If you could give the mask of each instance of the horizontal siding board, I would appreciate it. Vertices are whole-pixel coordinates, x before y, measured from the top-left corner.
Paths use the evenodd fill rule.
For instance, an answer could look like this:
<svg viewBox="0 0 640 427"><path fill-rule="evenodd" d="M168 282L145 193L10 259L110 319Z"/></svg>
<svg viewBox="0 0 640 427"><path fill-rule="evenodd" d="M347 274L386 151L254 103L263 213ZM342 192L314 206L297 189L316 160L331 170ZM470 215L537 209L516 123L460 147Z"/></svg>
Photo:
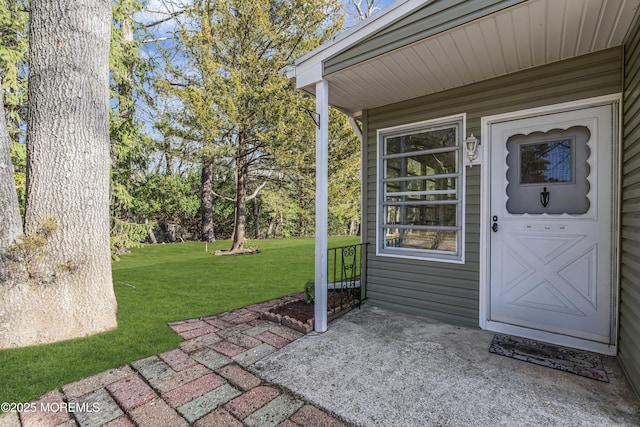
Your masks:
<svg viewBox="0 0 640 427"><path fill-rule="evenodd" d="M619 351L618 358L623 369L629 378L638 378L640 375L640 369L634 356L640 352L640 346L638 343L637 337L633 329L629 329L621 325L619 335ZM632 309L623 305L623 309L626 311ZM625 326L628 322L622 322ZM625 316L621 315L621 319Z"/></svg>
<svg viewBox="0 0 640 427"><path fill-rule="evenodd" d="M412 314L424 316L454 324L460 324L468 326L478 326L477 308L468 308L453 306L448 306L446 311L441 309L445 306L427 300L409 299L409 303L406 303L406 299L394 294L382 293L373 290L368 293L368 299L372 304L391 308Z"/></svg>
<svg viewBox="0 0 640 427"><path fill-rule="evenodd" d="M624 327L629 330L634 330L633 325L637 324L640 320L640 313L633 309L640 304L640 296L632 283L626 280L622 282L622 287L620 295L621 299L621 315L620 319L621 323L621 327Z"/></svg>
<svg viewBox="0 0 640 427"><path fill-rule="evenodd" d="M623 148L622 183L620 279L619 360L635 391L640 394L640 323L640 32L636 21L633 32L625 46L625 54L623 114Z"/></svg>
<svg viewBox="0 0 640 427"><path fill-rule="evenodd" d="M430 275L426 280L423 274L403 272L400 274L397 272L386 270L377 270L369 275L367 279L380 283L384 283L388 286L396 286L400 288L407 288L417 290L429 288L439 289L439 291L431 290L435 293L446 294L448 289L452 291L461 290L475 292L478 288L470 282L469 277L462 277L454 278L446 276L440 276Z"/></svg>
<svg viewBox="0 0 640 427"><path fill-rule="evenodd" d="M427 271L429 276L434 276L449 277L453 279L460 278L469 280L473 280L477 276L477 271L464 264L456 264L400 258L393 257L371 256L367 261L368 267L372 272L377 269L382 269L390 271L394 271L399 274L405 272L423 274Z"/></svg>
<svg viewBox="0 0 640 427"><path fill-rule="evenodd" d="M631 144L627 147L624 147L623 158L623 162L625 163L632 160L635 157L640 155L640 148L638 145ZM640 139L640 116L638 122L634 122L635 128L631 134L631 132L625 135L628 141L632 141Z"/></svg>
<svg viewBox="0 0 640 427"><path fill-rule="evenodd" d="M370 266L368 277L384 277L388 279L394 279L399 282L404 281L412 281L416 283L422 283L426 285L432 284L446 286L450 286L453 288L461 288L477 290L477 283L475 283L478 279L477 272L470 268L466 270L458 269L451 271L447 275L447 269L442 269L438 270L430 268L428 276L424 274L424 268L409 268L408 266L405 268L400 267L395 269L389 269L388 265L377 263L375 267Z"/></svg>
<svg viewBox="0 0 640 427"><path fill-rule="evenodd" d="M633 119L637 116L638 110L640 110L640 106L633 104L628 104L623 107L624 119L625 124L629 121ZM640 81L634 81L632 80L629 84L625 85L624 91L625 97L629 98L637 95L640 90Z"/></svg>
<svg viewBox="0 0 640 427"><path fill-rule="evenodd" d="M574 78L564 81L559 87L545 80L544 85L538 86L536 92L528 92L527 88L531 83L530 79L521 82L510 90L505 90L506 82L501 86L498 81L494 87L479 84L477 88L464 87L456 94L457 88L443 93L438 97L434 96L430 102L434 105L442 104L441 115L444 116L456 114L456 112L463 111L467 112L467 125L470 132L480 128L480 117L511 111L515 108L520 109L538 107L547 105L620 92L619 71L612 68L604 76L599 76L588 86L579 83L580 78L585 76L578 74ZM387 127L399 123L393 120L403 120L407 123L411 116L424 114L424 105L416 104L406 111L406 115L401 113L397 109L400 105L394 105L393 109L385 111L380 111L381 118L380 127ZM450 105L450 96L455 95L458 100L454 106Z"/></svg>
<svg viewBox="0 0 640 427"><path fill-rule="evenodd" d="M441 116L455 114L461 111L467 112L467 121L471 117L479 120L481 116L511 111L515 108L529 108L618 92L622 91L620 75L622 49L613 48L607 50L569 60L530 69L466 86L437 93L433 95L379 108L370 112L370 120L375 120L378 128L409 122L412 116L424 114L425 105L421 100L428 98L429 104L437 108ZM479 129L480 123L468 122L467 126ZM369 136L375 132L376 128L370 128ZM536 90L530 91L534 84Z"/></svg>
<svg viewBox="0 0 640 427"><path fill-rule="evenodd" d="M633 280L629 280L629 278L638 277L640 276L640 258L636 254L632 254L626 251L621 255L621 271L622 275L621 282L621 288L633 295L634 294L640 294L640 290L634 289L633 284ZM640 245L635 245L635 246L640 248Z"/></svg>
<svg viewBox="0 0 640 427"><path fill-rule="evenodd" d="M622 233L621 245L623 246L623 254L626 249L625 244L629 245L629 247L635 247L635 243L634 245L633 242L640 241L640 231L631 227L627 228L623 228Z"/></svg>
<svg viewBox="0 0 640 427"><path fill-rule="evenodd" d="M636 211L635 215L624 215L622 218L622 226L626 228L629 231L633 231L637 233L640 231L640 218Z"/></svg>
<svg viewBox="0 0 640 427"><path fill-rule="evenodd" d="M637 137L640 132L640 106L630 109L626 112L623 112L623 136L624 138L623 142L623 146L625 149L634 147L634 141L637 140ZM625 99L630 95L624 95Z"/></svg>
<svg viewBox="0 0 640 427"><path fill-rule="evenodd" d="M477 307L477 298L473 299L473 291L455 288L453 288L448 293L446 287L438 286L430 286L426 287L414 282L402 282L403 286L401 287L394 283L391 289L389 283L389 279L381 278L372 278L369 284L371 288L367 291L376 290L380 293L391 294L405 298L415 299L429 301L433 303L445 303L452 306L472 308ZM393 289L393 293L389 291Z"/></svg>
<svg viewBox="0 0 640 427"><path fill-rule="evenodd" d="M623 176L628 175L637 174L640 166L640 155L636 155L626 160L623 164Z"/></svg>
<svg viewBox="0 0 640 427"><path fill-rule="evenodd" d="M640 155L635 155L624 162L622 166L623 184L627 187L634 184L638 182L637 177L639 173L638 168L640 164Z"/></svg>
<svg viewBox="0 0 640 427"><path fill-rule="evenodd" d="M640 65L640 57L632 52L630 51L631 55L626 55L625 60L625 76L628 82L626 86L631 87L636 84L638 79L640 75L640 71L638 68Z"/></svg>
<svg viewBox="0 0 640 427"><path fill-rule="evenodd" d="M407 283L405 287L393 286L394 295L415 300L420 300L429 301L435 304L440 304L445 303L449 305L461 308L466 308L471 310L477 307L477 299L472 299L466 294L458 289L455 290L455 293L448 293L441 289L435 286L430 286L426 288L418 288L414 289ZM378 290L387 294L390 287L382 281L375 281L371 280L370 288L374 293Z"/></svg>
<svg viewBox="0 0 640 427"><path fill-rule="evenodd" d="M465 264L456 264L375 256L376 234L377 130L389 127L462 113L467 114L467 134L472 132L481 138L481 117L496 114L622 92L622 48L614 48L569 60L547 65L387 106L367 111L366 151L368 162L365 167L368 175L366 181L367 211L365 228L370 246L368 265L369 297L375 303L459 324L478 325L480 237L481 166L467 168L465 195L465 231L466 243ZM460 311L460 298L467 299L464 311Z"/></svg>
<svg viewBox="0 0 640 427"><path fill-rule="evenodd" d="M623 186L624 192L624 196L623 200L627 200L629 203L633 203L636 199L640 198L640 183L636 183L636 184L627 185Z"/></svg>
<svg viewBox="0 0 640 427"><path fill-rule="evenodd" d="M634 170L627 168L623 176L622 183L622 187L624 192L624 189L634 187L640 183L640 173L636 170ZM623 198L624 200L624 195Z"/></svg>
<svg viewBox="0 0 640 427"><path fill-rule="evenodd" d="M623 204L622 211L623 219L630 215L637 213L640 208L640 199L633 197L635 198L623 198Z"/></svg>
<svg viewBox="0 0 640 427"><path fill-rule="evenodd" d="M625 76L628 83L627 86L633 86L640 78L640 55L636 54L640 45L640 36L636 31L626 42L625 48L628 53L625 57L624 63L625 65ZM636 30L637 28L637 22L636 24Z"/></svg>
<svg viewBox="0 0 640 427"><path fill-rule="evenodd" d="M370 299L370 303L386 309L404 312L408 314L427 317L451 324L478 328L478 324L477 320L470 317L466 317L463 313L452 314L447 312L438 311L438 306L433 310L427 310L422 307L407 306L403 304L398 304L388 300L382 299Z"/></svg>

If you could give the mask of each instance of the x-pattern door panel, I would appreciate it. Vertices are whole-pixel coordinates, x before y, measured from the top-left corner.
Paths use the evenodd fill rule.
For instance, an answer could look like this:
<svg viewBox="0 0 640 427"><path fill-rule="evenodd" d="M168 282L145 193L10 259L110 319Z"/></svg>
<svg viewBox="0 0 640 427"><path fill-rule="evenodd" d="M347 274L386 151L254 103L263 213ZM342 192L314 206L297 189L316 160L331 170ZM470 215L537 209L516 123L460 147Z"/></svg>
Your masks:
<svg viewBox="0 0 640 427"><path fill-rule="evenodd" d="M489 320L529 329L609 344L611 337L612 260L611 231L612 209L612 106L603 106L491 124L491 217L496 225L491 232L490 274L491 278ZM572 168L571 172L546 172L562 161L542 151L532 163L542 171L533 173L541 182L537 184L520 178L528 166L523 165L531 146L543 143L546 150L560 140L573 141L564 152L573 157L565 162ZM585 192L574 200L588 199L584 209L579 214L549 213L543 202L554 201L549 212L567 212L559 203L572 204L569 195L578 191ZM524 194L529 200L522 203L531 205L511 210L508 200ZM517 149L516 155L508 153L507 144L515 135L517 144L511 143L511 150ZM582 136L572 137L572 129L585 129ZM583 156L578 146L580 138L584 139ZM548 176L566 176L562 183Z"/></svg>

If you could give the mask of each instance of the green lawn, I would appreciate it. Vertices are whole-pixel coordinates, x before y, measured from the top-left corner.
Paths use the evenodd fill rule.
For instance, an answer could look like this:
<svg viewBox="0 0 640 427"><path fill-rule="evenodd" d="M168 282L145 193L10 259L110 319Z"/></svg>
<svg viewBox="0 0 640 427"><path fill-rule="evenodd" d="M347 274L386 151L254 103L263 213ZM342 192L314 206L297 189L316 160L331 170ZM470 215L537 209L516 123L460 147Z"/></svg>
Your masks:
<svg viewBox="0 0 640 427"><path fill-rule="evenodd" d="M81 378L177 347L181 339L166 326L167 322L195 318L229 310L293 293L302 291L307 280L313 279L314 239L307 238L257 241L249 242L263 251L258 255L217 257L206 253L202 242L145 246L134 250L113 265L113 281L118 303L118 329L89 337L52 344L0 351L0 402L26 402L45 392ZM358 237L337 237L329 239L329 248L359 242ZM230 248L230 242L224 241L209 245L209 250Z"/></svg>

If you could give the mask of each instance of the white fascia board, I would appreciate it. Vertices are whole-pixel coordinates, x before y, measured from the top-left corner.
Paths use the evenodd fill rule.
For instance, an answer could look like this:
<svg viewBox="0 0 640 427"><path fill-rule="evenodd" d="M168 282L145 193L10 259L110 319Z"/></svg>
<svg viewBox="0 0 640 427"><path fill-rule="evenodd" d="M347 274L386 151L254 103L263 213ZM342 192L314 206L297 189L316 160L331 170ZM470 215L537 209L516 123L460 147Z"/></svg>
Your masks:
<svg viewBox="0 0 640 427"><path fill-rule="evenodd" d="M309 53L297 59L295 63L295 75L298 89L303 88L321 81L323 77L323 64L325 60L347 49L399 19L428 3L435 0L397 0L379 13L373 15L359 24L344 31L331 40L323 44Z"/></svg>
<svg viewBox="0 0 640 427"><path fill-rule="evenodd" d="M300 64L295 66L295 70L296 86L299 89L304 88L309 86L313 86L323 80L323 61L317 62L308 62Z"/></svg>

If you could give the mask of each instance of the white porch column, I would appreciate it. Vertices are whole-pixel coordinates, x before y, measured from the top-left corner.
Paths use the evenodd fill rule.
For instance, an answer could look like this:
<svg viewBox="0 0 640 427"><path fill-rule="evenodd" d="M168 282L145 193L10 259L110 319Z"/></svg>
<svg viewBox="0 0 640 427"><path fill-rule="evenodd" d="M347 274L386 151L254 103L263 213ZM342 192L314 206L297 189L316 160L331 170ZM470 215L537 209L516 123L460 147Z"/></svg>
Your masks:
<svg viewBox="0 0 640 427"><path fill-rule="evenodd" d="M316 332L325 332L327 328L327 276L328 256L327 252L328 246L327 242L328 232L328 135L329 124L328 97L328 82L324 79L316 84L316 111L319 116L319 125L316 129L316 224L315 231L316 235L315 242L315 302L314 306L315 322L314 328Z"/></svg>

